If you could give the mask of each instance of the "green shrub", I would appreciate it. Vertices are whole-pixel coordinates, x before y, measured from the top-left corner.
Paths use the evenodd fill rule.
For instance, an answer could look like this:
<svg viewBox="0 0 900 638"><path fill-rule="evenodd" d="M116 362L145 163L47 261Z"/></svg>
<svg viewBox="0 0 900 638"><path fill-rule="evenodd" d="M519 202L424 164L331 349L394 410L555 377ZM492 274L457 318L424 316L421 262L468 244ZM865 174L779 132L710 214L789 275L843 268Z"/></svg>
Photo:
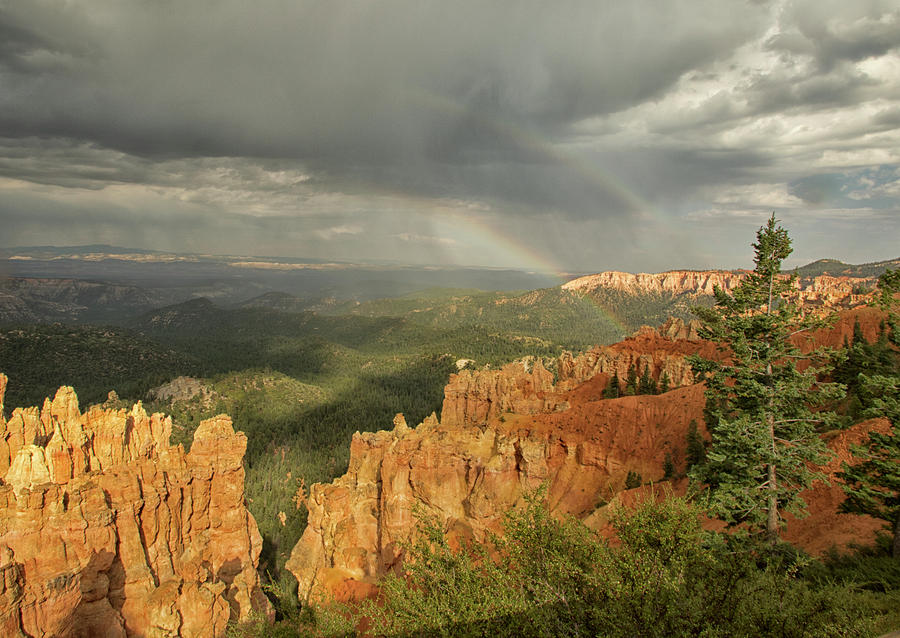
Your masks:
<svg viewBox="0 0 900 638"><path fill-rule="evenodd" d="M683 498L649 499L634 510L619 508L612 517L619 543L610 546L575 519L554 519L537 494L527 497L525 506L509 514L504 523L505 536L453 551L435 520L424 520L418 539L406 548L405 575L389 575L383 580L380 599L336 612L333 608L317 614L317 622L350 617L353 623L365 622L375 636L606 636L610 637L747 636L868 636L873 624L866 618L875 604L828 583L817 586L797 576L806 560L794 553L764 555L743 540L723 537L701 529L698 508ZM315 630L330 636L322 623Z"/></svg>

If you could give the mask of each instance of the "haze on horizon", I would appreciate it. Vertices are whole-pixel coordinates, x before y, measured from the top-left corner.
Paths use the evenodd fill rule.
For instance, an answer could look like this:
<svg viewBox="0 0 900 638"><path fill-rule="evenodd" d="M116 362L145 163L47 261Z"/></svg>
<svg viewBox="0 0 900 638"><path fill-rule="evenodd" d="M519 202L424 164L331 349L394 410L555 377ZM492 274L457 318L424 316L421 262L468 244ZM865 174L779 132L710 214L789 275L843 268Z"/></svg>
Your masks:
<svg viewBox="0 0 900 638"><path fill-rule="evenodd" d="M900 234L900 10L894 0L852 3L823 0L573 2L388 0L350 3L300 0L149 2L142 0L9 0L0 7L0 246L105 244L172 251L485 266L572 272L748 266L753 232L774 210L795 239L790 267L825 257L856 263L897 257Z"/></svg>

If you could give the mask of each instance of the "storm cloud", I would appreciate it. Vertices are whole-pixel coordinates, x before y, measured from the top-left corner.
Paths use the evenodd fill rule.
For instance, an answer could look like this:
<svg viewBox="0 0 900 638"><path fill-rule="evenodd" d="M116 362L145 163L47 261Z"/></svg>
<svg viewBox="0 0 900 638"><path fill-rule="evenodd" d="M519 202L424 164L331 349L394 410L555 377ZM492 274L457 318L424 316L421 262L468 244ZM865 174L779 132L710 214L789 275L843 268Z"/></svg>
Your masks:
<svg viewBox="0 0 900 638"><path fill-rule="evenodd" d="M140 247L357 259L378 258L531 267L524 254L569 270L745 265L751 230L773 209L797 232L798 259L830 256L854 261L893 257L900 232L900 13L893 2L554 2L305 1L169 0L13 0L0 6L0 208L6 245L103 239ZM839 243L821 234L828 229L842 235Z"/></svg>

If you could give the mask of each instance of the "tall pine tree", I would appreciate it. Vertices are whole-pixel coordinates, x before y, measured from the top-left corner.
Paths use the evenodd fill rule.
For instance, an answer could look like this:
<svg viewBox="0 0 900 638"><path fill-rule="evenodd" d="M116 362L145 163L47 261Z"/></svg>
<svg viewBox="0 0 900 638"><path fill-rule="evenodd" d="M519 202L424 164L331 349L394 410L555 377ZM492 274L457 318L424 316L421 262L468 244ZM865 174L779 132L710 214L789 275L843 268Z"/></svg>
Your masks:
<svg viewBox="0 0 900 638"><path fill-rule="evenodd" d="M691 363L706 381L706 417L711 440L705 463L692 467L691 477L709 486L714 512L731 525L743 523L752 531L764 531L769 542L778 542L782 510L800 513L806 508L798 494L818 476L808 464L824 462L826 449L815 429L833 420L833 413L811 409L839 396L841 385L817 382L817 374L825 372L826 359L818 353L804 355L790 338L822 323L802 315L793 291L793 278L780 275L782 261L792 253L790 237L773 216L758 230L755 244L755 267L730 294L716 287L714 308L694 308L703 325L700 335L718 344L721 355L718 361L693 356ZM803 371L796 364L801 358L813 359Z"/></svg>

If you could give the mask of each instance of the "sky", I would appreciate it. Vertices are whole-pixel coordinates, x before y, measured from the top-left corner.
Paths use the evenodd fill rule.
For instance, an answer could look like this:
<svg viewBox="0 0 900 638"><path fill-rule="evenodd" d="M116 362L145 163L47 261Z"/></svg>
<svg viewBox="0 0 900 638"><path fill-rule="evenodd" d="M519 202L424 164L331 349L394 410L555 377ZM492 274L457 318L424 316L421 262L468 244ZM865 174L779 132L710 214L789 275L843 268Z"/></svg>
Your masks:
<svg viewBox="0 0 900 638"><path fill-rule="evenodd" d="M857 264L900 256L900 7L895 0L710 1L356 0L0 0L0 246L106 244L160 250L516 268L560 272L751 267L754 232L774 211L795 241L788 267L827 257Z"/></svg>

